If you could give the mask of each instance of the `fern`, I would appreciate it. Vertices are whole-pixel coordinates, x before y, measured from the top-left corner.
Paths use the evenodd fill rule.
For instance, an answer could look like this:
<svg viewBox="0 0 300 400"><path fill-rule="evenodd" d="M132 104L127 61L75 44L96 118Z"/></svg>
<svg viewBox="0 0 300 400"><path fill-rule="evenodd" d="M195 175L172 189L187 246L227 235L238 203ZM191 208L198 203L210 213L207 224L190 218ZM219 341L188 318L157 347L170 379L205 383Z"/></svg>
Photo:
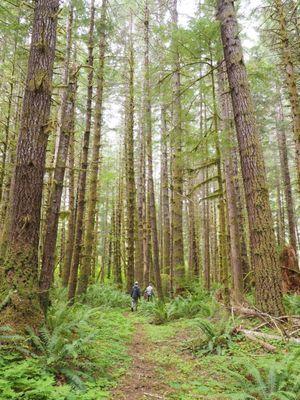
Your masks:
<svg viewBox="0 0 300 400"><path fill-rule="evenodd" d="M300 396L298 382L298 372L299 364L295 363L292 358L287 358L289 359L276 364L273 362L269 365L264 366L260 368L249 363L245 363L242 366L242 371L227 371L233 380L238 393L230 393L230 398L235 399L277 400L299 400Z"/></svg>
<svg viewBox="0 0 300 400"><path fill-rule="evenodd" d="M222 320L217 324L213 324L207 320L197 319L196 323L201 332L200 336L194 339L187 343L187 348L193 352L197 354L199 353L204 354L214 354L221 355L230 347L233 342L233 326L231 320Z"/></svg>
<svg viewBox="0 0 300 400"><path fill-rule="evenodd" d="M207 293L203 291L194 292L189 294L185 297L179 296L168 303L164 304L158 301L147 303L143 302L140 309L141 313L151 318L151 322L157 324L161 324L182 318L193 318L197 316L211 317L215 314L219 307L214 299L211 298Z"/></svg>

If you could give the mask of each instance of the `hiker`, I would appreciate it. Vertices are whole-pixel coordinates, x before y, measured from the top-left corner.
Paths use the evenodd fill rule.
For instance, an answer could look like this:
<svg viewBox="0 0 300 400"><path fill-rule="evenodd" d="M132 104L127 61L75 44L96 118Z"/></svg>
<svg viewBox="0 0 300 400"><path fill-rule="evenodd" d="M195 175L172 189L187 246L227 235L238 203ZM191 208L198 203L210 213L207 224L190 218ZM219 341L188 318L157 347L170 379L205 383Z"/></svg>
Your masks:
<svg viewBox="0 0 300 400"><path fill-rule="evenodd" d="M139 287L138 282L135 282L135 283L132 289L131 294L131 311L136 311L137 309L138 301L141 296L141 292Z"/></svg>
<svg viewBox="0 0 300 400"><path fill-rule="evenodd" d="M152 286L150 282L149 284L145 291L145 297L144 297L147 301L151 301L154 295L154 291Z"/></svg>

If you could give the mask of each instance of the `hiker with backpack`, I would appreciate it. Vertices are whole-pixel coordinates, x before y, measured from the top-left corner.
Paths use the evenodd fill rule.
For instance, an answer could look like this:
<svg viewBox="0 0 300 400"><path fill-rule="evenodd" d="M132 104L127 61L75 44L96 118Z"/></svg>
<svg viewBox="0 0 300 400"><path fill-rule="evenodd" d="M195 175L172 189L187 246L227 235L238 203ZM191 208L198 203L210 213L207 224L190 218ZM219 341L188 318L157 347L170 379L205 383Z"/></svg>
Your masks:
<svg viewBox="0 0 300 400"><path fill-rule="evenodd" d="M138 282L135 282L135 283L132 289L131 294L131 310L132 312L137 310L138 300L139 300L141 296L141 292L139 287Z"/></svg>
<svg viewBox="0 0 300 400"><path fill-rule="evenodd" d="M144 295L145 300L150 301L152 301L152 299L154 296L154 290L150 282L146 289Z"/></svg>

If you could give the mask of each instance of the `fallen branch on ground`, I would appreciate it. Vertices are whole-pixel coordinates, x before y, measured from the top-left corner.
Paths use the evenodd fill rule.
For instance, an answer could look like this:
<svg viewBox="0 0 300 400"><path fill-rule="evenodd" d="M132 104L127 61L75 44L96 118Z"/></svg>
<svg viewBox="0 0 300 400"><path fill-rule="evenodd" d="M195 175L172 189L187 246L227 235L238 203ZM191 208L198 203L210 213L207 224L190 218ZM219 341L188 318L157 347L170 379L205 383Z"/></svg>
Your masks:
<svg viewBox="0 0 300 400"><path fill-rule="evenodd" d="M242 315L246 317L256 317L261 319L267 324L277 329L279 333L283 337L284 337L288 336L283 324L287 322L289 320L290 316L282 316L276 317L269 314L256 309L251 309L241 306L239 307L233 307L231 308L231 312L236 313L234 314Z"/></svg>
<svg viewBox="0 0 300 400"><path fill-rule="evenodd" d="M248 339L258 344L262 347L267 351L270 352L274 352L276 351L276 347L256 337L255 333L258 333L254 331L248 331L239 329L237 332L241 333Z"/></svg>
<svg viewBox="0 0 300 400"><path fill-rule="evenodd" d="M241 328L236 328L236 330L234 330L238 333L241 333L250 338L249 336L250 336L263 339L265 340L269 340L284 341L300 345L300 338L288 337L284 337L255 331L243 329Z"/></svg>
<svg viewBox="0 0 300 400"><path fill-rule="evenodd" d="M157 395L145 392L144 391L144 395L145 395L155 398L160 399L164 399L164 397Z"/></svg>

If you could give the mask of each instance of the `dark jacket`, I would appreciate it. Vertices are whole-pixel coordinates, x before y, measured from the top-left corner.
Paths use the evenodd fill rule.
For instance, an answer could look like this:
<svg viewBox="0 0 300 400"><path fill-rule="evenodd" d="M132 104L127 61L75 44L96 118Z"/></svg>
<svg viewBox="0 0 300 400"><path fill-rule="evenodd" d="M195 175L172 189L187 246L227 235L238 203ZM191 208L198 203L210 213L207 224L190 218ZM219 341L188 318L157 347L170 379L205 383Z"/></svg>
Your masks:
<svg viewBox="0 0 300 400"><path fill-rule="evenodd" d="M141 296L141 292L139 287L135 285L134 285L131 292L131 297L135 300L139 299Z"/></svg>

